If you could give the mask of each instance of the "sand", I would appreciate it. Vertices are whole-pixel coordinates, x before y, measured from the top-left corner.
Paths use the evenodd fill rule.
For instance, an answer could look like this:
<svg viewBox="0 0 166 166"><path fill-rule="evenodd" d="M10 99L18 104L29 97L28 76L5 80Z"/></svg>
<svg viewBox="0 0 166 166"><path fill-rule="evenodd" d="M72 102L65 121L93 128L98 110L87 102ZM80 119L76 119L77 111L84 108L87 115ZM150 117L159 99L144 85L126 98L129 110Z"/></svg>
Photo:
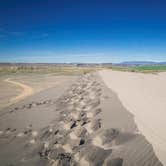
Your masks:
<svg viewBox="0 0 166 166"><path fill-rule="evenodd" d="M118 96L107 87L100 77L98 73L89 73L76 78L63 78L59 84L55 86L28 97L21 101L1 111L0 116L0 162L3 166L10 165L22 166L21 165L34 166L38 165L43 166L68 166L72 165L85 166L99 166L97 165L110 166L162 166L155 154L152 147L142 134L139 132L134 120L134 116L129 112L126 109L119 100Z"/></svg>
<svg viewBox="0 0 166 166"><path fill-rule="evenodd" d="M17 86L13 85L15 84L8 83L4 81L6 79L4 78L0 78L0 111L3 107L4 108L10 105L10 99L16 96L21 93L22 89Z"/></svg>
<svg viewBox="0 0 166 166"><path fill-rule="evenodd" d="M56 86L59 87L59 84L62 84L66 82L66 80L70 80L70 79L78 76L57 75L53 74L52 75L48 74L36 73L25 73L27 74L19 73L15 73L17 74L0 75L0 111L9 106L13 104L23 100L26 99L26 98L48 89Z"/></svg>
<svg viewBox="0 0 166 166"><path fill-rule="evenodd" d="M138 126L139 130L153 146L154 149L157 156L164 165L166 165L166 119L165 121L166 113L166 89L165 85L166 81L166 73L152 74L133 73L129 72L125 72L106 70L102 70L104 71L100 71L100 75L108 87L113 90L117 94L125 108L126 108L134 115L135 121Z"/></svg>
<svg viewBox="0 0 166 166"><path fill-rule="evenodd" d="M28 96L32 95L34 93L33 89L29 86L19 82L11 80L12 79L8 78L4 80L6 81L4 82L7 82L15 85L20 87L21 89L22 87L22 91L21 94L20 94L17 96L10 99L10 104L16 103L17 102L27 97Z"/></svg>

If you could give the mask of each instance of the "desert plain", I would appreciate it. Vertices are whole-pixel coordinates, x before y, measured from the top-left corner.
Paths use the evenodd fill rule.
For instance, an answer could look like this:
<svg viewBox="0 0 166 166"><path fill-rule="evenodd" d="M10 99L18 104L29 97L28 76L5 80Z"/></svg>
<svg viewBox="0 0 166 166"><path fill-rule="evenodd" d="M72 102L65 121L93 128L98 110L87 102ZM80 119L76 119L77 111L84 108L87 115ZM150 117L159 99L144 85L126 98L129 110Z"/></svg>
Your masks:
<svg viewBox="0 0 166 166"><path fill-rule="evenodd" d="M27 73L1 74L0 77L0 155L0 165L5 166L66 166L70 165L91 166L159 166L166 165L166 145L164 139L166 138L165 121L165 87L166 73L153 74L113 71L110 69L98 70L88 70L88 72L61 73Z"/></svg>

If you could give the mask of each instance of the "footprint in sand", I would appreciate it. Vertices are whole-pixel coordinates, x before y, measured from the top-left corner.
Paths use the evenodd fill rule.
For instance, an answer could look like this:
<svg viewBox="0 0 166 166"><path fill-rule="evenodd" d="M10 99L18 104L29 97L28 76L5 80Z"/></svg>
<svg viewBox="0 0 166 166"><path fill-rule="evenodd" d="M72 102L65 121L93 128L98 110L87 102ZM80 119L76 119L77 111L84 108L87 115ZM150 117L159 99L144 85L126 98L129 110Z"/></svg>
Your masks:
<svg viewBox="0 0 166 166"><path fill-rule="evenodd" d="M102 109L98 108L97 109L89 111L87 111L87 118L93 118L94 117L102 111L100 110Z"/></svg>
<svg viewBox="0 0 166 166"><path fill-rule="evenodd" d="M97 147L93 145L89 145L89 146L82 149L81 150L81 151L76 153L74 157L77 162L79 162L79 165L82 166L99 165L103 165L105 159L111 154L112 150L105 150L101 148ZM92 150L89 150L90 149Z"/></svg>
<svg viewBox="0 0 166 166"><path fill-rule="evenodd" d="M93 119L93 120L85 125L85 127L89 134L90 132L90 134L93 133L95 131L96 131L101 128L101 120L99 119Z"/></svg>
<svg viewBox="0 0 166 166"><path fill-rule="evenodd" d="M119 130L115 129L107 129L105 130L100 131L102 132L97 133L95 137L93 139L92 143L96 146L106 149L114 145L115 144L115 140L119 134Z"/></svg>
<svg viewBox="0 0 166 166"><path fill-rule="evenodd" d="M80 136L80 138L83 137L81 138L85 137L85 136L87 132L87 130L82 126L77 126L70 134L70 138L73 139L78 139Z"/></svg>

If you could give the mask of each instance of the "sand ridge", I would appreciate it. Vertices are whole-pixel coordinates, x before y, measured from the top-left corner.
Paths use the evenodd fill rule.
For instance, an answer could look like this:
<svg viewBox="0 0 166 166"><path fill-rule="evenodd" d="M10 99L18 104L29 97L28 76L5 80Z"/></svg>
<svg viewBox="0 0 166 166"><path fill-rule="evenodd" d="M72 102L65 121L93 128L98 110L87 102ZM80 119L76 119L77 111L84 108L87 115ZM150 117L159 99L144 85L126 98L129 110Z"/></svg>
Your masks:
<svg viewBox="0 0 166 166"><path fill-rule="evenodd" d="M134 116L136 122L140 131L144 134L148 141L152 144L156 154L162 162L164 164L166 164L166 145L165 140L166 142L165 117L165 110L166 96L165 89L166 73L152 74L135 73L127 72L114 71L108 70L100 71L100 75L108 87L114 91L119 97L123 104Z"/></svg>
<svg viewBox="0 0 166 166"><path fill-rule="evenodd" d="M104 117L100 118L100 116L104 111L105 108L102 105L103 102L113 100L114 96L105 96L105 91L109 90L102 84L97 73L90 73L92 74L87 74L79 78L62 96L55 100L49 100L41 102L34 102L12 110L11 115L23 111L34 112L35 108L39 110L43 107L50 107L51 111L53 109L56 113L55 119L49 124L39 130L35 130L32 125L27 126L22 132L19 132L12 127L1 131L0 140L0 144L2 144L2 150L0 150L0 156L4 158L3 148L8 149L12 147L16 156L12 159L7 157L8 164L23 165L29 165L34 166L38 165L43 166L68 166L72 165L85 166L96 166L100 165L107 166L146 166L150 165L155 166L162 166L154 154L150 144L146 141L142 135L136 133L131 130L128 131L124 129L122 131L122 125L118 125L118 129L111 125L112 121L109 122L110 124L108 128L104 128ZM112 104L107 106L110 111L109 116L117 110L113 110L113 109ZM17 151L13 148L14 144L17 148Z"/></svg>

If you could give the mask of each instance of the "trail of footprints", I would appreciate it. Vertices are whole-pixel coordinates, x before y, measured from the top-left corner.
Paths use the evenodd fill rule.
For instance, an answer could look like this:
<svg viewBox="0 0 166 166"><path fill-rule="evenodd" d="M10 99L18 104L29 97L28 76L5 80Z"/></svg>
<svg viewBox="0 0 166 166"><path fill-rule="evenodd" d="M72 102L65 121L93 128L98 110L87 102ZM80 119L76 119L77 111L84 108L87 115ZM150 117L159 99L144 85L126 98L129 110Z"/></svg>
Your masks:
<svg viewBox="0 0 166 166"><path fill-rule="evenodd" d="M75 166L79 165L82 166L99 166L103 165L107 166L121 166L124 161L120 158L111 159L112 146L116 144L115 139L118 136L119 132L117 129L108 129L106 130L102 129L102 121L97 117L101 112L100 103L102 92L101 86L100 85L93 74L87 74L80 78L79 81L72 86L65 95L60 98L56 102L56 109L59 113L59 117L47 127L38 132L32 130L32 126L29 126L25 133L18 133L14 136L20 139L28 135L26 144L36 151L40 157L48 161L47 164L49 166L66 166L70 165ZM28 156L27 154L24 161L28 161Z"/></svg>
<svg viewBox="0 0 166 166"><path fill-rule="evenodd" d="M19 110L28 109L28 110L35 107L44 105L49 104L54 104L55 102L56 101L52 101L50 98L50 100L46 100L37 102L32 102L28 104L22 105L24 106L16 107L15 108L10 110L9 113L11 113L15 112Z"/></svg>
<svg viewBox="0 0 166 166"><path fill-rule="evenodd" d="M6 113L0 115L1 119L4 115L8 114L11 114L16 112L17 111L29 110L35 107L41 106L44 105L49 105L49 106L54 104L57 102L55 101L50 99L48 100L40 101L36 102L32 102L28 104L23 105L18 107L14 107L14 108L10 110ZM1 131L0 129L0 138L3 136L1 135L5 136L2 134L5 134L9 136L9 134L16 132L17 129L13 128L14 129L10 128L5 129L7 130ZM32 125L30 124L27 128L30 126ZM25 134L26 132L26 130L28 129L25 129Z"/></svg>
<svg viewBox="0 0 166 166"><path fill-rule="evenodd" d="M110 157L112 150L111 148L105 149L104 146L108 144L118 135L118 131L116 129L112 129L105 131L100 129L102 126L101 119L99 119L97 115L102 111L100 107L100 99L102 94L102 90L100 84L95 80L95 76L88 74L83 77L75 84L71 88L66 95L59 99L56 103L56 109L60 115L53 125L44 130L40 138L44 143L44 148L40 152L40 157L47 157L50 166L63 165L65 166L70 165L80 165L82 166L91 165L95 166L100 165L119 166L123 164L123 160L118 158L112 160Z"/></svg>

